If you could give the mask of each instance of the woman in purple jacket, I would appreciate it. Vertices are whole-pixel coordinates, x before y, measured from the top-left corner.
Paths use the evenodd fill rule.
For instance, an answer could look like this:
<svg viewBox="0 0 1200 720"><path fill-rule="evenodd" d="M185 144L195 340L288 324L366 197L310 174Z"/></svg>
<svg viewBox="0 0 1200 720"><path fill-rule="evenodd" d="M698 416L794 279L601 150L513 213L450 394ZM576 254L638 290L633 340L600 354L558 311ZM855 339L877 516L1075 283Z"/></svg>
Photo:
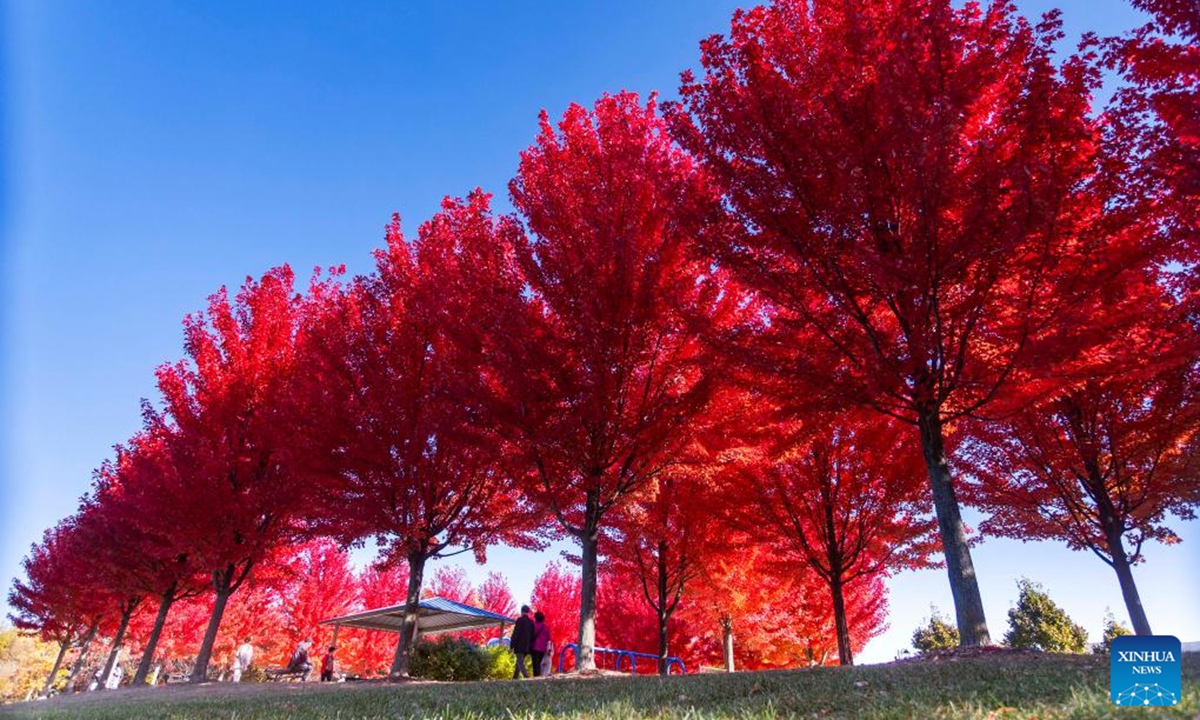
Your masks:
<svg viewBox="0 0 1200 720"><path fill-rule="evenodd" d="M548 626L545 622L545 616L543 612L539 611L534 614L534 636L532 644L533 668L534 677L540 676L542 672L543 659L547 651L548 646L550 642L550 630Z"/></svg>

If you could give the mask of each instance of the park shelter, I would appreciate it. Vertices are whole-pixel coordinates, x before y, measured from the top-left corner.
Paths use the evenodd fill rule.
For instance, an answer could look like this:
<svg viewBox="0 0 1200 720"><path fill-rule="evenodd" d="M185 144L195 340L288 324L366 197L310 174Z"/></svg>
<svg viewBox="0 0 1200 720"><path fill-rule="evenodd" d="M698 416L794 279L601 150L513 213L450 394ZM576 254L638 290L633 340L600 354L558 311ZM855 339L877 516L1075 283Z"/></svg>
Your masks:
<svg viewBox="0 0 1200 720"><path fill-rule="evenodd" d="M497 628L503 637L505 625L513 624L515 619L480 608L438 597L421 600L418 606L417 633L424 634ZM319 624L335 626L335 633L342 627L346 627L399 633L404 621L405 603L364 611L336 618L324 620Z"/></svg>

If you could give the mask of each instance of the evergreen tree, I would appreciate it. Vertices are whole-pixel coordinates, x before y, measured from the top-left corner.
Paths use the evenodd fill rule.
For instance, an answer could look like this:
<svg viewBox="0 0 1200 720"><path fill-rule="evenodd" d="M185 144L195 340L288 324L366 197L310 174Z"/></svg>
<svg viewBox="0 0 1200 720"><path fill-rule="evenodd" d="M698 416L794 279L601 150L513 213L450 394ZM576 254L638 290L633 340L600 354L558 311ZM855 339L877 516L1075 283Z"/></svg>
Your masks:
<svg viewBox="0 0 1200 720"><path fill-rule="evenodd" d="M1085 629L1071 620L1065 612L1052 601L1042 586L1027 579L1022 579L1018 581L1020 593L1017 605L1008 612L1010 628L1004 638L1005 645L1015 648L1028 648L1047 652L1082 653L1087 649L1087 635Z"/></svg>
<svg viewBox="0 0 1200 720"><path fill-rule="evenodd" d="M913 633L912 642L915 649L921 654L927 654L934 651L958 647L960 640L958 629L945 618L940 613L936 606L931 606L931 615L928 623L917 628Z"/></svg>
<svg viewBox="0 0 1200 720"><path fill-rule="evenodd" d="M1117 637L1133 634L1132 630L1116 620L1111 611L1107 611L1104 620L1104 627L1102 635L1102 641L1093 647L1093 653L1100 655L1108 655L1109 653L1112 641Z"/></svg>

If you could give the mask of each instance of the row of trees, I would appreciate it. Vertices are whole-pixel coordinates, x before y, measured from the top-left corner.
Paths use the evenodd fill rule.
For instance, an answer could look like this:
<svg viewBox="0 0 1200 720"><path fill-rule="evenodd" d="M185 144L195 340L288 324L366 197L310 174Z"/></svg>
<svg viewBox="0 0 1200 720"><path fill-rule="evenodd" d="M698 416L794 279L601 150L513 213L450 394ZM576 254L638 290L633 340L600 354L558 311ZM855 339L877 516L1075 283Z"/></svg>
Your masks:
<svg viewBox="0 0 1200 720"><path fill-rule="evenodd" d="M1005 2L957 7L947 0L890 0L867 5L781 0L734 16L731 33L702 42L702 76L684 73L680 101L664 107L627 92L569 108L557 125L546 115L509 188L516 214L498 217L484 191L450 200L408 240L394 217L372 274L317 273L302 295L288 267L275 268L185 320L185 359L158 368L159 404L144 404L144 428L101 468L78 513L47 533L10 597L19 622L67 645L116 616L116 644L140 605L154 602L160 631L175 602L202 592L214 598L193 678L204 679L226 606L275 550L325 536L344 546L378 544L380 568L406 567L408 611L390 672L405 675L428 561L501 543L531 549L565 536L580 546L579 667L592 668L601 560L637 579L666 656L671 616L691 582L775 564L826 588L841 663L854 659L853 594L875 596L886 573L944 559L963 645L990 643L960 501L991 511L984 531L1064 541L1096 552L1115 569L1136 632L1151 632L1130 571L1145 540L1175 541L1164 519L1192 516L1197 500L1197 236L1195 99L1196 25L1176 3L1144 1L1156 21L1124 39L1088 40L1078 53L1056 63L1057 15L1032 25ZM1103 114L1090 107L1105 66L1126 81Z"/></svg>
<svg viewBox="0 0 1200 720"><path fill-rule="evenodd" d="M278 550L269 556L227 604L209 668L209 679L228 677L236 647L251 636L258 668L284 665L301 639L314 639L318 649L336 641L339 672L370 678L388 675L396 643L385 633L342 628L337 634L321 620L392 603L404 595L409 577L403 565L383 571L369 566L355 573L347 553L325 538ZM176 601L161 632L156 634L158 610L151 602L138 606L117 644L118 616L107 615L83 643L48 643L9 653L9 661L22 677L36 672L41 678L33 689L31 677L23 681L19 694L5 693L10 698L24 697L27 691L76 690L85 687L109 667L121 667L128 682L143 664L150 668L147 683L191 670L217 598L211 593ZM771 577L772 566L764 564L728 578L745 586L733 592L739 619L736 661L739 668L752 669L828 662L837 655L828 598L820 584L787 574ZM651 649L658 638L656 613L643 601L637 579L605 564L598 587L598 643L611 647ZM694 587L671 620L672 653L681 656L690 668L723 663L723 647L711 631L729 600L721 577ZM579 614L580 578L576 569L552 561L535 581L532 604L547 614L556 645L573 642ZM505 577L496 571L474 586L460 567L442 567L428 578L421 596L439 596L514 617L517 606ZM884 626L885 605L876 586L851 596L855 648ZM498 628L457 633L476 643L498 635Z"/></svg>

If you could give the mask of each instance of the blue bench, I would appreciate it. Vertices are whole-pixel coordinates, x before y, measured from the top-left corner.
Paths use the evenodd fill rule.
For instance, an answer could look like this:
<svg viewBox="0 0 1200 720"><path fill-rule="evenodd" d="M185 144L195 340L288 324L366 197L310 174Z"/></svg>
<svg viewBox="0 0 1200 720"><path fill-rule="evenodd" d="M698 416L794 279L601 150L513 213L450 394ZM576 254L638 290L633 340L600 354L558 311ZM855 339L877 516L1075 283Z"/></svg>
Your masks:
<svg viewBox="0 0 1200 720"><path fill-rule="evenodd" d="M627 650L614 649L599 647L593 647L594 653L615 655L614 666L619 672L623 661L627 660L631 674L637 674L637 658L653 661L656 665L659 660L659 656L647 653L643 653ZM566 643L561 649L557 666L559 674L564 671L564 663L567 651L571 650L578 657L578 643ZM686 668L684 662L679 657L669 656L667 660L667 671L670 675L673 668L678 668L678 674L686 674Z"/></svg>

